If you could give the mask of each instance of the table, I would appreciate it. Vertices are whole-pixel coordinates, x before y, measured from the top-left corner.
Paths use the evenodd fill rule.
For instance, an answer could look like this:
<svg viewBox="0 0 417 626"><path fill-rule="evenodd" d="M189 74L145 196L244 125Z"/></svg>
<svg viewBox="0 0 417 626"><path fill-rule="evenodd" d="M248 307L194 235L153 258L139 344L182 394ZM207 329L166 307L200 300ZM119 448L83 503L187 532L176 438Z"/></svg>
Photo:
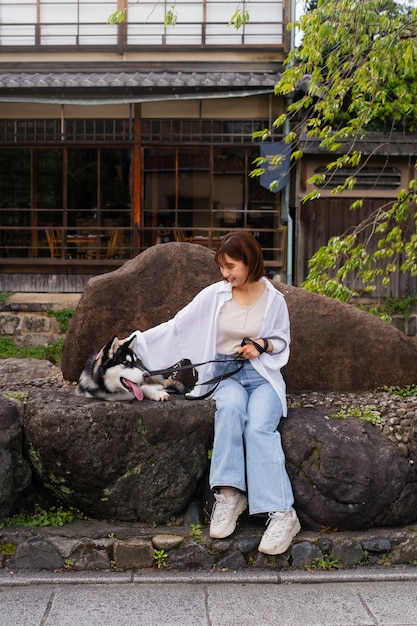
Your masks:
<svg viewBox="0 0 417 626"><path fill-rule="evenodd" d="M191 237L187 240L191 243L193 243L201 245L208 247L212 247L213 246L217 247L221 240L221 238L219 237L193 236L195 237Z"/></svg>
<svg viewBox="0 0 417 626"><path fill-rule="evenodd" d="M83 235L81 234L68 234L66 237L66 242L76 247L76 256L82 256L86 258L91 258L96 257L100 247L101 238L104 235L94 234Z"/></svg>

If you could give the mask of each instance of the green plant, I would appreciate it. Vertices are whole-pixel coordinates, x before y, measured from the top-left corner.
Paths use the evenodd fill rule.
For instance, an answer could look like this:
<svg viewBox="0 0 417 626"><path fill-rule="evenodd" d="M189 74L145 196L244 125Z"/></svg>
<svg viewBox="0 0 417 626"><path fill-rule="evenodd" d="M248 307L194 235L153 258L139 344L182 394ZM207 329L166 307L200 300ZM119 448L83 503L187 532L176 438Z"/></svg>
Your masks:
<svg viewBox="0 0 417 626"><path fill-rule="evenodd" d="M303 33L302 42L291 50L285 61L284 70L274 88L275 95L286 96L294 93L301 80L308 75L308 86L303 94L292 100L271 126L278 133L283 126L284 141L292 146L291 161L303 159L305 136L313 138L329 159L324 172L315 172L307 181L314 188L303 197L303 202L320 197L320 189L340 171L342 177L341 184L332 186L332 194L339 195L354 188L360 173L368 158L359 147L360 142L366 141L367 133L377 130L389 136L394 129L406 133L416 131L417 111L414 92L408 88L411 77L415 80L416 68L414 61L416 40L414 27L416 12L398 3L320 0L313 10L305 12L297 23L289 25ZM417 271L416 202L417 181L412 173L407 185L399 189L395 200L382 199L375 209L363 211L362 217L351 217L353 226L334 236L312 256L309 262L309 274L302 286L313 291L348 301L357 292L348 285L359 285L363 294L386 289L392 281L398 281L404 276L415 276ZM367 193L359 191L358 198L351 203L351 210L365 209L364 203ZM303 124L299 124L299 115L303 115Z"/></svg>
<svg viewBox="0 0 417 626"><path fill-rule="evenodd" d="M13 295L14 292L0 292L0 302L2 303L6 302L11 295Z"/></svg>
<svg viewBox="0 0 417 626"><path fill-rule="evenodd" d="M28 398L27 394L24 392L6 392L2 395L7 398L20 400L24 403L26 403Z"/></svg>
<svg viewBox="0 0 417 626"><path fill-rule="evenodd" d="M57 320L60 326L61 333L66 333L70 319L74 316L74 309L60 309L62 310L50 311L47 314Z"/></svg>
<svg viewBox="0 0 417 626"><path fill-rule="evenodd" d="M39 504L35 504L32 512L24 511L6 519L0 524L0 528L6 528L15 526L36 527L57 526L61 526L72 523L76 519L87 519L79 511L73 508L65 510L61 507L51 507L48 511L41 508Z"/></svg>
<svg viewBox="0 0 417 626"><path fill-rule="evenodd" d="M63 338L54 343L49 345L34 347L22 347L16 346L12 339L4 337L0 337L0 358L32 358L53 360L58 363L61 357Z"/></svg>
<svg viewBox="0 0 417 626"><path fill-rule="evenodd" d="M378 561L379 566L380 565L389 566L391 565L391 556L392 556L390 552L387 552L382 555Z"/></svg>
<svg viewBox="0 0 417 626"><path fill-rule="evenodd" d="M64 565L65 569L69 570L73 568L74 566L74 561L71 559L65 559Z"/></svg>
<svg viewBox="0 0 417 626"><path fill-rule="evenodd" d="M369 551L365 550L362 550L362 554L360 559L358 563L358 566L365 566L369 564L370 560L370 555Z"/></svg>
<svg viewBox="0 0 417 626"><path fill-rule="evenodd" d="M171 27L175 26L178 18L178 15L174 3L167 11L165 17L164 23L164 27L171 26Z"/></svg>
<svg viewBox="0 0 417 626"><path fill-rule="evenodd" d="M154 549L153 554L153 558L158 569L164 568L168 566L166 560L168 556L168 555L163 549L161 550Z"/></svg>
<svg viewBox="0 0 417 626"><path fill-rule="evenodd" d="M324 556L313 559L309 564L305 566L305 569L310 569L323 571L336 570L340 570L343 566L340 557L335 557L333 553L328 553L330 554Z"/></svg>
<svg viewBox="0 0 417 626"><path fill-rule="evenodd" d="M375 425L381 423L381 419L380 414L374 406L370 405L371 406L359 407L342 407L337 413L329 414L325 417L329 418L343 420L348 419L354 417L373 424Z"/></svg>
<svg viewBox="0 0 417 626"><path fill-rule="evenodd" d="M412 385L408 385L404 387L392 386L385 387L382 389L391 395L405 398L417 396L417 383Z"/></svg>
<svg viewBox="0 0 417 626"><path fill-rule="evenodd" d="M245 6L245 1L242 8L238 8L235 12L231 17L228 23L228 26L233 26L237 30L249 23L250 19L250 15Z"/></svg>
<svg viewBox="0 0 417 626"><path fill-rule="evenodd" d="M202 540L202 536L203 526L200 524L190 524L191 531L190 536L193 540L198 542Z"/></svg>
<svg viewBox="0 0 417 626"><path fill-rule="evenodd" d="M0 555L4 557L10 557L14 555L18 546L15 544L4 543L0 543Z"/></svg>
<svg viewBox="0 0 417 626"><path fill-rule="evenodd" d="M275 569L277 565L277 557L274 555L269 555L267 558L267 567L269 567L273 569Z"/></svg>
<svg viewBox="0 0 417 626"><path fill-rule="evenodd" d="M175 525L176 521L176 517L175 516L171 516L168 521L167 524L167 526L171 526Z"/></svg>

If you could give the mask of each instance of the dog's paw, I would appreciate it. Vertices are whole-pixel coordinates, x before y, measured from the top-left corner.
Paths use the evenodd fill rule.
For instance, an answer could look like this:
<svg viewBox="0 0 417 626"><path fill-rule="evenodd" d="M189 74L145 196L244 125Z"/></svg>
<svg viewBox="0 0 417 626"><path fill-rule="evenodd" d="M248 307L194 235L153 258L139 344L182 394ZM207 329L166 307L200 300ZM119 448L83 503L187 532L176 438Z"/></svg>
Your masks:
<svg viewBox="0 0 417 626"><path fill-rule="evenodd" d="M155 396L154 400L159 401L166 401L169 399L169 395L166 391L155 392Z"/></svg>
<svg viewBox="0 0 417 626"><path fill-rule="evenodd" d="M141 386L145 397L151 400L156 401L165 401L169 399L169 394L163 389L162 385L158 384L146 384Z"/></svg>

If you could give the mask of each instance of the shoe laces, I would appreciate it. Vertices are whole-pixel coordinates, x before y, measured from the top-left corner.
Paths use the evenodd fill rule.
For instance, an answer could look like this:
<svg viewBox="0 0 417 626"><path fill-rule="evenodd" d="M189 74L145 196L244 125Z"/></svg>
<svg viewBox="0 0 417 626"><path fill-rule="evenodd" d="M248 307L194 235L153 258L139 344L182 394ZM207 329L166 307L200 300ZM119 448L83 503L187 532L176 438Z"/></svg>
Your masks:
<svg viewBox="0 0 417 626"><path fill-rule="evenodd" d="M212 515L212 520L218 524L223 522L226 518L231 499L230 497L228 498L221 494L214 494L216 502L213 508Z"/></svg>
<svg viewBox="0 0 417 626"><path fill-rule="evenodd" d="M267 527L265 533L266 537L270 538L274 538L280 534L285 528L285 526L290 520L292 516L292 511L279 511L277 512L273 512L268 514L268 519L266 523Z"/></svg>

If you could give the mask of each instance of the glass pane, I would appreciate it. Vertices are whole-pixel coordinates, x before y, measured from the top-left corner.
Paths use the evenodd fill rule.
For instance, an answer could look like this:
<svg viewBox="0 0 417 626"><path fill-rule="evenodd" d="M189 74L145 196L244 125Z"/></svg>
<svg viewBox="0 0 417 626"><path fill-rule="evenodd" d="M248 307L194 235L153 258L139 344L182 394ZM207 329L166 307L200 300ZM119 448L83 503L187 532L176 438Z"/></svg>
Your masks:
<svg viewBox="0 0 417 626"><path fill-rule="evenodd" d="M98 151L92 147L88 149L69 149L68 152L67 196L68 212L68 226L72 227L87 226L93 226L97 225L97 216L98 202L97 187L98 165Z"/></svg>
<svg viewBox="0 0 417 626"><path fill-rule="evenodd" d="M246 158L244 149L234 148L216 148L214 151L214 171L213 192L214 214L214 224L218 227L224 230L230 230L243 226L244 210L245 201L244 197L245 189L245 166Z"/></svg>
<svg viewBox="0 0 417 626"><path fill-rule="evenodd" d="M63 154L61 149L34 149L33 154L34 174L33 178L34 182L34 186L33 195L34 199L33 216L33 226L37 226L41 229L35 236L35 243L37 240L39 246L36 251L36 256L41 257L50 255L48 243L46 236L46 227L53 227L59 230L63 225ZM62 231L58 230L56 232L57 236L61 237Z"/></svg>
<svg viewBox="0 0 417 626"><path fill-rule="evenodd" d="M100 161L101 225L107 227L116 226L126 227L130 226L130 213L131 209L130 190L130 176L131 154L130 150L116 149L102 149L100 152Z"/></svg>
<svg viewBox="0 0 417 626"><path fill-rule="evenodd" d="M9 209L30 208L30 154L28 149L0 149L0 209L1 207L0 222L3 226L5 217L4 209ZM5 222L8 223L8 218Z"/></svg>
<svg viewBox="0 0 417 626"><path fill-rule="evenodd" d="M61 149L36 149L34 152L34 179L36 182L35 201L37 209L61 210L63 205L63 162Z"/></svg>
<svg viewBox="0 0 417 626"><path fill-rule="evenodd" d="M281 193L273 193L261 186L259 178L248 178L248 206L246 216L246 226L253 229L252 234L256 237L264 251L264 257L265 261L272 262L276 260L282 262L282 247L281 236L278 230L280 226L280 211ZM258 156L258 152L251 151L249 155L249 162L250 166L254 159Z"/></svg>
<svg viewBox="0 0 417 626"><path fill-rule="evenodd" d="M178 176L178 209L179 225L186 227L185 237L202 236L208 236L207 229L211 227L210 187L209 158L209 148L202 148L198 150L181 148L179 152L178 165L179 169Z"/></svg>
<svg viewBox="0 0 417 626"><path fill-rule="evenodd" d="M176 181L177 163L177 152L175 148L154 148L144 150L144 211L142 223L144 228L143 241L144 247L173 240L174 236L172 227L178 220L178 201Z"/></svg>
<svg viewBox="0 0 417 626"><path fill-rule="evenodd" d="M27 248L30 243L30 231L18 229L30 225L31 216L30 211L30 151L23 149L0 149L0 256L11 257L27 256Z"/></svg>

